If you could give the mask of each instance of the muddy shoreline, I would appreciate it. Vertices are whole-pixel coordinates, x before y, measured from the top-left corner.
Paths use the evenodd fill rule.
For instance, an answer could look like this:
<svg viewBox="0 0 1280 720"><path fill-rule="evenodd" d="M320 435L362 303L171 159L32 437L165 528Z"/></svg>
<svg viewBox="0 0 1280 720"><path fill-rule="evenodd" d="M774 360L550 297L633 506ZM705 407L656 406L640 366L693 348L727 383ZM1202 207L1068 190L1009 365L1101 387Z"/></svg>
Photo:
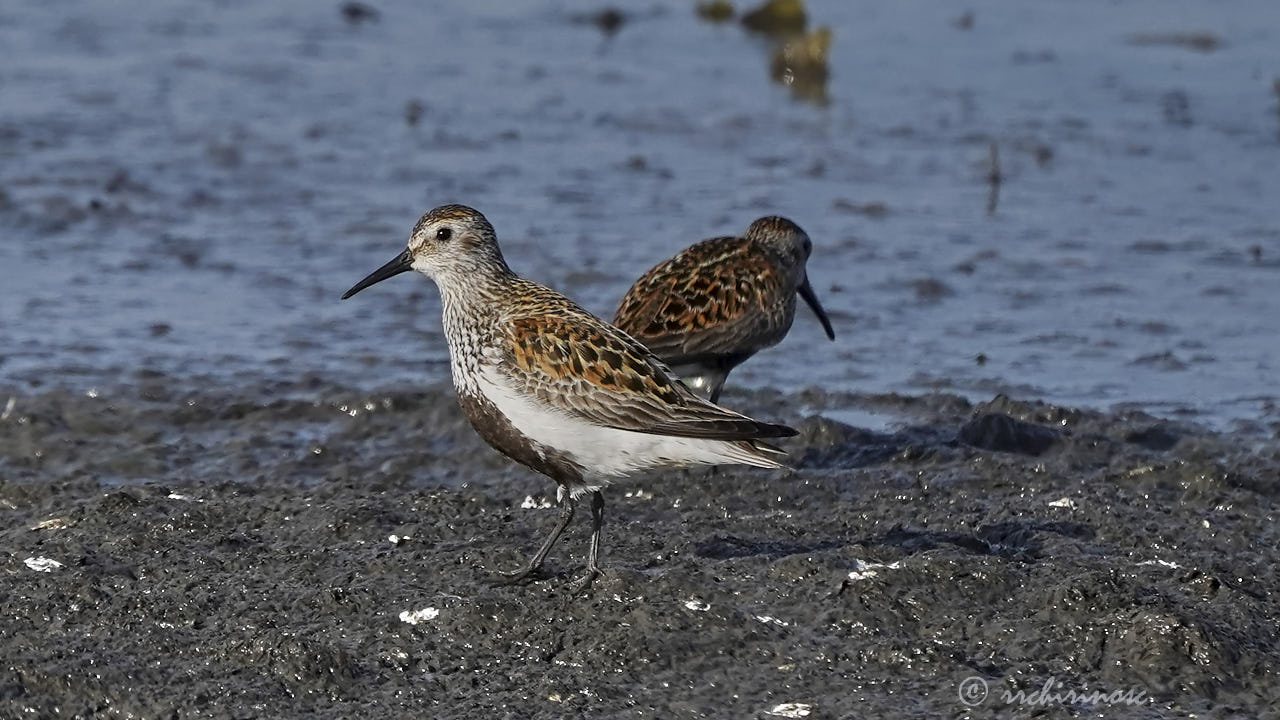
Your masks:
<svg viewBox="0 0 1280 720"><path fill-rule="evenodd" d="M1279 5L1258 0L1218 7L1194 2L986 3L963 8L809 0L811 38L824 47L818 97L797 99L776 66L776 47L734 23L707 23L689 2L616 12L592 2L444 4L128 2L10 3L0 8L0 236L0 718L702 717L1259 716L1280 705L1275 558L1279 480L1280 205L1274 203ZM607 318L638 273L700 238L741 232L756 216L779 213L797 220L816 243L809 275L836 328L834 345L810 317L798 320L785 342L734 371L725 404L802 430L787 446L796 471L701 470L640 477L608 490L602 578L581 598L564 595L582 565L587 524L580 518L537 583L495 586L490 569L516 567L555 520L553 485L489 451L460 417L450 386L437 294L423 278L343 304L340 293L397 250L424 209L456 200L492 219L512 267ZM1049 681L1055 692L1143 692L1140 705L1062 707L1026 699Z"/></svg>
<svg viewBox="0 0 1280 720"><path fill-rule="evenodd" d="M0 610L6 674L0 695L2 717L557 717L773 717L807 704L811 719L907 714L940 718L1037 713L1177 718L1189 712L1252 715L1273 708L1279 696L1274 557L1280 451L1272 437L1217 434L1139 413L1099 413L999 398L984 407L953 397L728 391L725 403L760 416L793 422L802 433L787 445L796 472L702 470L641 477L608 490L603 578L579 598L564 594L582 563L587 523L576 521L542 579L524 586L496 585L488 569L515 567L554 519L552 484L487 450L461 418L448 387L370 393L305 381L196 389L179 378L157 376L92 396L60 390L18 393L0 425ZM1140 706L1053 708L1003 703L1002 692L1035 691L1048 679L1073 690L1142 691ZM791 410L823 403L896 416L889 430L863 429ZM982 678L991 695L973 707L960 702L959 685L968 677Z"/></svg>

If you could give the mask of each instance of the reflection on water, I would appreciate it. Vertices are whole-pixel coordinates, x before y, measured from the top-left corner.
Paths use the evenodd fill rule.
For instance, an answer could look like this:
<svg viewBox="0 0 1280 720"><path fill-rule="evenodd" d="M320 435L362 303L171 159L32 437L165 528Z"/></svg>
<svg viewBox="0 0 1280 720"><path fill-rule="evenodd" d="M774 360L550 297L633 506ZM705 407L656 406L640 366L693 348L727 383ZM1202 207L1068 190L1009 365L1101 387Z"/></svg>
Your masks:
<svg viewBox="0 0 1280 720"><path fill-rule="evenodd" d="M827 57L832 38L832 30L824 25L811 33L804 33L784 39L773 51L770 71L772 79L789 88L794 98L810 101L820 105L826 105L829 99L827 95L828 67Z"/></svg>
<svg viewBox="0 0 1280 720"><path fill-rule="evenodd" d="M743 28L769 40L769 74L773 81L789 88L793 98L819 105L827 105L828 55L833 36L832 28L824 25L811 32L807 32L808 14L802 0L767 0L760 5L744 13L740 21ZM719 1L699 4L695 9L699 17L714 23L725 22L733 18L734 9L731 3Z"/></svg>

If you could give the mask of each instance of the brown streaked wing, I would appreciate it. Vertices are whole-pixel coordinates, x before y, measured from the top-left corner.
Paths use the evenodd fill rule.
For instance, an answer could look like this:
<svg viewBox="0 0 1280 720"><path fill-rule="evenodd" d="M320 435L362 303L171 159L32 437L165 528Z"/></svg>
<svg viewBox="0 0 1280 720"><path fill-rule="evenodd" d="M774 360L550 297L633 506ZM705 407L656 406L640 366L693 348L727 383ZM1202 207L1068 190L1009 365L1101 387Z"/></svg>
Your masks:
<svg viewBox="0 0 1280 720"><path fill-rule="evenodd" d="M738 237L726 236L704 240L689 247L646 271L630 288L620 303L614 322L616 326L628 331L633 337L656 337L667 333L671 320L688 314L688 308L682 304L672 308L672 296L687 294L689 281L704 274L708 269L743 251L745 240Z"/></svg>
<svg viewBox="0 0 1280 720"><path fill-rule="evenodd" d="M592 423L618 429L644 433L706 439L739 440L791 436L797 432L786 426L759 422L707 402L670 378L665 368L638 343L573 305L564 312L517 317L509 323L509 355L503 369L518 389L548 405L562 409Z"/></svg>
<svg viewBox="0 0 1280 720"><path fill-rule="evenodd" d="M625 295L613 323L646 345L653 352L671 364L699 361L705 358L759 349L782 330L789 316L787 305L794 306L794 298L785 298L785 277L767 256L750 241L736 237L721 237L699 242L645 273Z"/></svg>

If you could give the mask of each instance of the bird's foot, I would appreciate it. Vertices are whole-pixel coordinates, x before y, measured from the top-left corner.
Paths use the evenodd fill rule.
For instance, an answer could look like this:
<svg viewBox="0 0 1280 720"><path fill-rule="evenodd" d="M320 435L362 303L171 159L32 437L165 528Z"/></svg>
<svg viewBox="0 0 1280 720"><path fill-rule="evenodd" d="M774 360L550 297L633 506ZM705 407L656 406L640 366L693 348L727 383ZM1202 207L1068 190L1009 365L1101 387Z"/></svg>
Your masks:
<svg viewBox="0 0 1280 720"><path fill-rule="evenodd" d="M511 571L507 571L497 570L493 571L495 584L506 585L522 584L533 580L541 574L541 564L536 564L530 563L519 569Z"/></svg>
<svg viewBox="0 0 1280 720"><path fill-rule="evenodd" d="M578 595L588 588L592 583L601 573L599 567L589 565L584 576L573 582L569 589L571 596Z"/></svg>

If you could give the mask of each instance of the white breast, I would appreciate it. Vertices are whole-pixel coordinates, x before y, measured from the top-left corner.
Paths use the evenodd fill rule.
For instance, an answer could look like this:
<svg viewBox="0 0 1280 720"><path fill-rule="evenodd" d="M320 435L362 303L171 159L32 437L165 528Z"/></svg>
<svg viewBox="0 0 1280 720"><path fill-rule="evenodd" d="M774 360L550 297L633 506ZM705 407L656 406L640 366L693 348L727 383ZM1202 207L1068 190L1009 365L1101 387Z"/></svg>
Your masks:
<svg viewBox="0 0 1280 720"><path fill-rule="evenodd" d="M619 476L648 468L697 464L743 463L763 467L781 467L777 462L732 442L648 434L605 427L588 422L563 409L555 408L518 392L505 377L491 365L483 365L476 378L479 389L520 432L536 442L559 450L590 473L605 477Z"/></svg>

